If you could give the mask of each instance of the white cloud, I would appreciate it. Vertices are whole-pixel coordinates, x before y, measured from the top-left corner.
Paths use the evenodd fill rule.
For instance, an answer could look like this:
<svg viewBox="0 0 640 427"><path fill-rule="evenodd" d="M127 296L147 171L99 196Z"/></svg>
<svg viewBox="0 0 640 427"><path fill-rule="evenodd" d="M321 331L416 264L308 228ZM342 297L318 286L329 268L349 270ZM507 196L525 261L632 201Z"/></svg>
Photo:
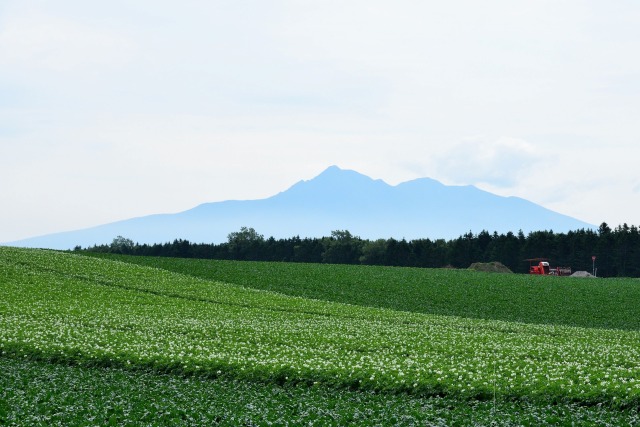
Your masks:
<svg viewBox="0 0 640 427"><path fill-rule="evenodd" d="M503 187L487 184L478 185L483 189L506 196L518 196L542 205L556 211L597 225L604 221L613 224L634 223L633 215L628 214L640 208L640 198L633 190L634 185L638 182L633 173L636 163L633 152L624 147L590 147L575 145L556 145L544 150L543 157L511 186Z"/></svg>
<svg viewBox="0 0 640 427"><path fill-rule="evenodd" d="M636 2L622 0L613 4L587 0L512 2L506 0L434 2L408 0L302 1L135 1L86 2L82 0L36 1L5 0L0 8L0 179L13 185L0 187L0 200L17 208L0 212L0 241L32 234L48 225L47 232L89 225L148 213L177 211L205 201L269 196L300 179L309 179L333 163L393 183L428 175L449 184L474 184L499 194L520 196L592 222L631 221L640 208L635 172L640 141L639 118L640 8Z"/></svg>
<svg viewBox="0 0 640 427"><path fill-rule="evenodd" d="M0 27L0 66L15 72L62 73L83 73L119 67L125 64L134 54L135 47L132 41L113 31L97 28L69 18L43 13L37 10L28 9L15 14Z"/></svg>
<svg viewBox="0 0 640 427"><path fill-rule="evenodd" d="M544 160L544 154L537 151L533 145L522 139L507 137L502 137L497 139L473 138L448 148L446 152L438 155L434 161L437 175L447 181L459 184L486 184L496 187L512 187L533 170L540 161Z"/></svg>

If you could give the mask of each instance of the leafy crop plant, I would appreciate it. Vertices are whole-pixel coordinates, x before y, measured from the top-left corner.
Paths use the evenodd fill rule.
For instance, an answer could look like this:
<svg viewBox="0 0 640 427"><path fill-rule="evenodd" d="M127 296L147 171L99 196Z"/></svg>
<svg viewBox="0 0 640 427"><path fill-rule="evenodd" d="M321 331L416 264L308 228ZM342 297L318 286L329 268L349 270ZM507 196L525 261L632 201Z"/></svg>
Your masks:
<svg viewBox="0 0 640 427"><path fill-rule="evenodd" d="M217 382L240 382L272 387L337 390L344 393L384 394L428 401L439 398L454 402L462 409L467 405L491 406L495 392L497 407L522 406L572 408L590 405L612 411L618 409L631 418L640 401L640 332L519 323L414 313L293 297L114 261L47 251L0 248L0 351L2 360L26 360L46 366L60 364L81 370L144 372Z"/></svg>

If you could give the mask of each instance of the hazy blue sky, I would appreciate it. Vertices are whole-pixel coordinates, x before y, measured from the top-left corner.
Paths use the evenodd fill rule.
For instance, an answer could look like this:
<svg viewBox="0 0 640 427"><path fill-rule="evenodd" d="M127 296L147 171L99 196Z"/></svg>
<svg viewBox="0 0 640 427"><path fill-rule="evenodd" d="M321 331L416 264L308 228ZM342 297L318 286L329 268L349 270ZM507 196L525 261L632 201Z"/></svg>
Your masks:
<svg viewBox="0 0 640 427"><path fill-rule="evenodd" d="M303 179L310 179L332 164L393 183L429 176L448 184L471 184L502 195L516 195L594 224L640 224L640 3L635 0L474 1L286 0L172 1L0 0L0 242L85 227L153 213L182 211L204 202L268 197Z"/></svg>

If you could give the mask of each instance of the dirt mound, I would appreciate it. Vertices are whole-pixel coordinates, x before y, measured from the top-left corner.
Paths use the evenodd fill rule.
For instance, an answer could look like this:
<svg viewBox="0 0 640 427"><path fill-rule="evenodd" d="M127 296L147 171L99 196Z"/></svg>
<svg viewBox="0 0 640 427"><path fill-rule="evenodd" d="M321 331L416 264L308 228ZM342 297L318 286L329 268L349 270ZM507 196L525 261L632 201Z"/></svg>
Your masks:
<svg viewBox="0 0 640 427"><path fill-rule="evenodd" d="M571 277L590 278L594 278L596 277L586 271L577 271L572 274L571 273Z"/></svg>
<svg viewBox="0 0 640 427"><path fill-rule="evenodd" d="M478 262L472 264L468 269L478 271L484 272L503 273L514 273L510 269L503 264L499 262L494 262L482 263Z"/></svg>

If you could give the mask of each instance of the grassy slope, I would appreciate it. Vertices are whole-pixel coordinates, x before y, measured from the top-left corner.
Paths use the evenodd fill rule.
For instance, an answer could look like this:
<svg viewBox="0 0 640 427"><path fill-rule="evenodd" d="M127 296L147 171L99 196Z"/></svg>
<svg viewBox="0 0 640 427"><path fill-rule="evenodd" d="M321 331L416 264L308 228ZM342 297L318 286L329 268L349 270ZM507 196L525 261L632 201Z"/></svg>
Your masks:
<svg viewBox="0 0 640 427"><path fill-rule="evenodd" d="M228 261L105 255L99 256L168 270L210 280L215 280L302 297L414 312L541 324L553 324L597 328L640 330L640 279L588 279L495 274L461 270L425 269L386 267Z"/></svg>
<svg viewBox="0 0 640 427"><path fill-rule="evenodd" d="M116 399L119 388L135 395L154 397L147 403L158 406L155 397L183 401L185 393L219 393L219 404L231 408L234 402L257 402L258 408L236 409L232 424L244 425L243 416L259 421L263 415L280 413L288 398L274 403L271 395L283 392L303 407L288 410L291 417L314 413L325 422L366 416L359 412L364 406L372 408L366 419L392 425L399 415L407 423L439 422L443 420L456 425L471 425L472 414L479 414L479 424L503 420L502 425L519 424L552 425L559 420L623 423L637 418L637 412L585 408L567 403L549 406L553 400L576 399L558 388L560 383L548 390L540 383L519 386L508 393L499 392L497 410L489 401L471 402L462 391L463 383L447 390L447 399L373 394L341 389L338 400L333 399L335 388L278 386L270 381L257 383L240 382L242 365L218 358L207 369L206 361L195 353L166 361L166 350L175 339L184 339L175 350L186 350L203 343L202 329L207 337L226 327L226 339L210 343L232 353L244 352L253 356L262 348L277 348L274 361L291 348L326 361L344 362L366 354L369 359L383 353L387 362L400 364L415 358L421 365L439 358L442 363L449 357L452 365L440 364L442 369L456 369L478 352L502 361L532 358L549 373L564 356L579 361L575 366L589 366L588 354L603 348L638 346L638 338L632 333L597 332L557 328L549 329L491 322L473 322L336 305L253 292L148 269L129 268L118 263L98 262L56 253L54 262L22 251L7 252L0 248L0 284L4 293L0 299L0 319L7 322L0 330L5 355L0 361L19 377L46 384L44 397L25 386L17 394L6 388L0 396L0 421L28 420L15 414L16 402L23 407L40 404L43 418L51 417L52 404L73 405L82 395L73 396L66 387L42 379L56 377L48 370L59 369L64 382L77 376L81 388L99 387L97 393L108 394L103 410L87 403L79 409L100 418ZM229 370L221 379L195 382L157 374L158 369L209 376L212 368ZM117 378L113 379L113 370L90 368L86 365L123 366L141 350L152 351L132 362L154 370L145 375L116 368ZM182 425L191 425L188 418L201 413L211 404L194 400L191 409L169 407L167 417L178 412ZM44 360L61 360L84 365L58 368L35 361L16 362L15 357L24 354ZM541 386L542 394L556 396L550 400L534 399L530 403L501 401L501 397L526 397ZM605 371L595 372L602 379L611 366L629 363L635 366L637 355L625 360L606 354ZM381 373L382 380L368 385L375 391L399 379L397 372ZM363 367L353 363L344 371L333 369L344 385L354 384L346 375ZM136 351L99 347L121 339L138 347ZM239 263L242 271L248 266L266 282L284 273L265 274L252 263ZM129 409L129 413L154 411L156 407L146 406L147 397L132 399L141 409ZM608 403L612 395L599 391L584 401ZM318 270L301 270L308 285L328 279L315 279ZM308 371L298 375L331 383L320 372ZM338 273L333 277L356 276L355 271L328 265ZM10 333L14 327L31 336L12 341ZM264 372L275 378L292 370L287 368L279 374L274 364ZM191 371L180 367L183 362L200 363L205 367ZM424 391L439 383L428 376L423 378ZM503 379L520 368L506 364ZM240 347L229 347L228 337L238 337ZM67 345L78 335L90 341ZM47 335L54 324L64 333ZM116 422L126 414L119 412L108 417ZM166 339L156 354L151 354L157 342ZM218 386L227 391L236 388L230 395L214 390ZM476 365L490 375L490 365ZM246 399L247 387L258 393ZM428 358L420 362L420 353L431 352ZM640 373L629 369L628 375L635 379ZM295 325L295 330L287 331L282 325ZM261 318L265 323L256 325L253 318ZM508 389L509 384L501 383L498 390ZM394 334L380 341L377 335ZM502 349L495 342L510 343ZM219 309L219 315L204 316ZM332 354L349 351L333 359ZM148 424L162 424L157 418ZM302 347L291 344L302 340ZM111 382L123 385L114 389ZM55 342L56 335L65 338ZM580 354L570 354L577 348Z"/></svg>

